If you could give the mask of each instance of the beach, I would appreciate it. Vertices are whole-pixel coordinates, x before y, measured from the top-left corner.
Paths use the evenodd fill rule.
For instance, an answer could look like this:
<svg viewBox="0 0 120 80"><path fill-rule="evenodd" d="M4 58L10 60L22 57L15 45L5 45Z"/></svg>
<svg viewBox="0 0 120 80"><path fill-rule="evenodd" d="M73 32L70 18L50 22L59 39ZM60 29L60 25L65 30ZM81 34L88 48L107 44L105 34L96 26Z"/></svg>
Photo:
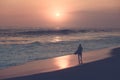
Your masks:
<svg viewBox="0 0 120 80"><path fill-rule="evenodd" d="M120 4L120 0L0 0L0 80L120 80Z"/></svg>
<svg viewBox="0 0 120 80"><path fill-rule="evenodd" d="M7 68L8 69L4 69L0 70L0 80L5 80L3 79L10 80L76 80L80 79L85 80L91 79L89 80L119 80L120 78L119 73L120 75L120 47L118 46L114 47L112 47L98 50L90 51L83 53L83 64L81 65L78 64L77 56L72 54L73 55L69 55L58 57L53 58L44 60L40 60L26 63L26 64L21 65Z"/></svg>

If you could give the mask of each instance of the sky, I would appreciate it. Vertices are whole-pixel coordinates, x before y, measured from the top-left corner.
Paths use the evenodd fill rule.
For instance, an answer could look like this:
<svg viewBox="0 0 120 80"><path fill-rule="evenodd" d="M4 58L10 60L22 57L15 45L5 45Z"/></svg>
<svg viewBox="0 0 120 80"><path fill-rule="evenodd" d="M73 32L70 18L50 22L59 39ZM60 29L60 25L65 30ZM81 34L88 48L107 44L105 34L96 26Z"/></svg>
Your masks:
<svg viewBox="0 0 120 80"><path fill-rule="evenodd" d="M107 29L112 28L120 28L120 0L0 0L0 28L31 28L50 29L84 29L95 28L99 29L103 28Z"/></svg>

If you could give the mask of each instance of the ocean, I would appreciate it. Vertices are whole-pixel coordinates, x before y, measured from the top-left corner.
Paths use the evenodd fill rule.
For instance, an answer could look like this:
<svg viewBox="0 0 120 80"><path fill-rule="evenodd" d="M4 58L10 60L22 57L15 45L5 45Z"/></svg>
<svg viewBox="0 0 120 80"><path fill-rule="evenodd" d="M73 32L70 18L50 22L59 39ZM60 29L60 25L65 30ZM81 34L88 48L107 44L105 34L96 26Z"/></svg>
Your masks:
<svg viewBox="0 0 120 80"><path fill-rule="evenodd" d="M79 44L81 43L83 47L84 52L100 49L109 47L118 46L120 45L120 33L119 31L115 31L95 30L80 30L76 31L72 30L63 30L55 31L45 30L47 31L41 30L26 30L17 30L13 29L9 30L5 29L1 29L0 32L0 69L4 69L9 67L23 64L31 61L40 60L56 57L61 56L73 54L76 50Z"/></svg>

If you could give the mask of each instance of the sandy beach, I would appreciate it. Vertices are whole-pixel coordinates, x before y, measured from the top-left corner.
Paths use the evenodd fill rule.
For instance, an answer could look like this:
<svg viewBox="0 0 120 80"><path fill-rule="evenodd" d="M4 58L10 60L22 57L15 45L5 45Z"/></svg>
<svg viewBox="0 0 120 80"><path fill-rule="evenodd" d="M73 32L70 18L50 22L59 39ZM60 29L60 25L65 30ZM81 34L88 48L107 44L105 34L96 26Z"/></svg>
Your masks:
<svg viewBox="0 0 120 80"><path fill-rule="evenodd" d="M107 48L99 50L91 51L84 53L83 54L83 60L84 64L80 65L78 63L77 56L75 55L69 55L53 58L44 60L40 60L26 63L26 64L21 65L12 67L6 69L0 70L0 80L35 80L89 80L120 80L120 47L116 46L118 47Z"/></svg>

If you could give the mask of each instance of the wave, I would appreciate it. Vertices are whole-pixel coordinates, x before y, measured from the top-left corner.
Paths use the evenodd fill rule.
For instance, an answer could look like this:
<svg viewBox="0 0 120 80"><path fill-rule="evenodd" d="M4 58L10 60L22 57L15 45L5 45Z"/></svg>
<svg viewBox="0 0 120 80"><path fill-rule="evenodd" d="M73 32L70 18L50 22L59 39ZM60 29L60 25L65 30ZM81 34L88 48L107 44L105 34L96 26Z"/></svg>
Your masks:
<svg viewBox="0 0 120 80"><path fill-rule="evenodd" d="M36 41L34 42L29 43L27 44L34 45L41 45L43 43Z"/></svg>
<svg viewBox="0 0 120 80"><path fill-rule="evenodd" d="M0 30L1 32L0 31L0 36L18 36L23 35L21 36L26 35L56 35L54 34L59 35L65 35L73 33L77 33L79 31L69 30L23 30L19 31L21 30L15 31L10 31L4 30Z"/></svg>
<svg viewBox="0 0 120 80"><path fill-rule="evenodd" d="M19 32L16 34L29 35L56 35L54 34L61 35L67 35L73 33L80 33L78 32L82 33L93 32L98 32L103 31L104 32L106 30L72 30L67 29L63 30L37 30L23 31Z"/></svg>
<svg viewBox="0 0 120 80"><path fill-rule="evenodd" d="M42 30L38 29L37 31L37 29L33 29L32 31L32 29L24 30L7 30L9 29L4 30L0 29L0 36L13 36L26 35L67 35L73 33L81 33L94 32L102 32L100 31L104 32L111 31L109 30L97 30L93 29L95 30L91 29L84 29L78 30L80 29L76 30L67 29L59 30Z"/></svg>
<svg viewBox="0 0 120 80"><path fill-rule="evenodd" d="M32 35L43 35L56 34L65 34L76 33L76 31L70 30L46 30L48 31L44 30L46 31L38 30L33 31L35 30L31 31L29 31L21 32L17 33L19 34Z"/></svg>

